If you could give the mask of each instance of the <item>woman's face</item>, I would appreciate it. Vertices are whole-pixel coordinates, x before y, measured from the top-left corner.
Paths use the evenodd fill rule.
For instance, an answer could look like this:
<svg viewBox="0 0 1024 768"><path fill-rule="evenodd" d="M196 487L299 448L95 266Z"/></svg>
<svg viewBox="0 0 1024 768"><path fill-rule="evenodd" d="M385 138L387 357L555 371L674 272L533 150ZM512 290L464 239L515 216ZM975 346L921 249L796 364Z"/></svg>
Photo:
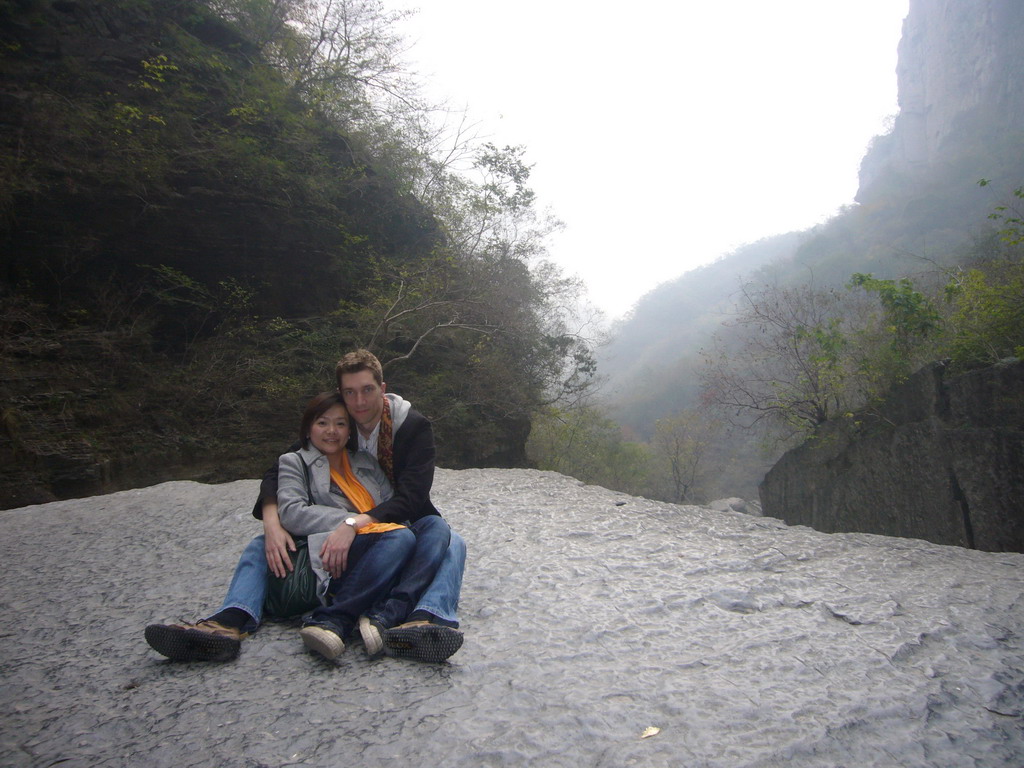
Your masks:
<svg viewBox="0 0 1024 768"><path fill-rule="evenodd" d="M314 420L311 426L309 438L313 445L325 455L330 455L344 450L349 437L349 418L346 410L341 405L334 405Z"/></svg>

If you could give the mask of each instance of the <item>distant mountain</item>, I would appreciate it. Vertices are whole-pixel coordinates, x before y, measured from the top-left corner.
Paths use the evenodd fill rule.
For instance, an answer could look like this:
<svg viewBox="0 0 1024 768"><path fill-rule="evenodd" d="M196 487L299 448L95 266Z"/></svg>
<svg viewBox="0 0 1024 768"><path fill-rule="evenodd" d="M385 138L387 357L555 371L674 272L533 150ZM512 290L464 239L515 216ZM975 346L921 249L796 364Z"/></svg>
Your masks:
<svg viewBox="0 0 1024 768"><path fill-rule="evenodd" d="M680 365L689 369L690 360L727 315L743 279L748 279L767 265L793 254L799 245L808 238L807 233L789 233L768 238L743 247L726 257L688 272L674 281L662 284L644 296L628 316L613 328L612 341L600 353L601 373L609 379L603 390L605 397L615 401L629 402L635 407L619 412L620 422L646 436L650 426L642 414L649 410L640 406L648 403L646 394L662 400L656 411L666 413L685 407L697 382L685 370L677 374L673 369ZM664 386L650 388L651 380L665 377ZM638 395L636 383L638 377L644 380L643 392Z"/></svg>

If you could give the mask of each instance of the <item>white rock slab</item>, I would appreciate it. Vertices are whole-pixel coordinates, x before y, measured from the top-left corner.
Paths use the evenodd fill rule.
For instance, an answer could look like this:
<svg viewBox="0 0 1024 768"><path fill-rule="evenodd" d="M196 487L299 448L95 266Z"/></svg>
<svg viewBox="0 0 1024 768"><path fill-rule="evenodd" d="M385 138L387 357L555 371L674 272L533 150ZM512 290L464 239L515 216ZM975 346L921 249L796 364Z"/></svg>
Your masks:
<svg viewBox="0 0 1024 768"><path fill-rule="evenodd" d="M525 470L438 471L434 500L469 545L461 610L466 645L446 665L423 665L390 658L369 662L356 642L334 664L306 652L291 626L269 624L244 644L239 660L226 664L172 664L149 649L141 633L147 622L195 618L218 607L242 546L261 529L249 514L258 483L249 480L214 486L183 482L0 513L0 548L5 566L0 596L0 764L7 766L378 766L393 760L424 766L709 766L1020 766L1024 760L1024 554L987 553L864 534L823 534L768 518L654 502L582 484L558 474Z"/></svg>

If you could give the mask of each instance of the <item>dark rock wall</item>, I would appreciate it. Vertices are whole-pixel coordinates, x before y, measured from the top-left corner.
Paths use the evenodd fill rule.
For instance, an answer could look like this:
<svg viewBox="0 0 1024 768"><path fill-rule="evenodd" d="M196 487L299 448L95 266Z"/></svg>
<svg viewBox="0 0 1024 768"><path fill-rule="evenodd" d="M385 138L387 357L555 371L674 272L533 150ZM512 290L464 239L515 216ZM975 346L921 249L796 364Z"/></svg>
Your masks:
<svg viewBox="0 0 1024 768"><path fill-rule="evenodd" d="M855 531L925 539L933 542L994 551L1024 551L1024 361L1013 360L951 378L942 364L933 364L914 375L881 406L845 421L825 425L815 438L786 453L767 474L759 489L764 514L827 532Z"/></svg>

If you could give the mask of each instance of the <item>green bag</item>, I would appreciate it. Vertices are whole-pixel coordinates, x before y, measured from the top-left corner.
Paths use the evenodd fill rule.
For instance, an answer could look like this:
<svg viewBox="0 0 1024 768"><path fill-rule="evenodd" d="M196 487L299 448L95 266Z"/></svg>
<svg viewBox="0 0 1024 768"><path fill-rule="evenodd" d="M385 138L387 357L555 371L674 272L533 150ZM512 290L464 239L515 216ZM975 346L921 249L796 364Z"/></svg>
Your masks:
<svg viewBox="0 0 1024 768"><path fill-rule="evenodd" d="M289 618L301 615L321 605L317 592L318 580L316 574L311 567L307 539L303 537L294 537L296 551L292 553L293 569L283 578L270 574L267 593L264 604L264 611L268 616L276 618Z"/></svg>
<svg viewBox="0 0 1024 768"><path fill-rule="evenodd" d="M264 603L264 611L267 616L277 618L289 618L301 615L321 605L317 592L318 578L311 566L308 545L306 537L293 537L296 548L292 558L293 568L283 579L270 573L268 584L268 588ZM304 470L308 503L313 506L309 468L299 457Z"/></svg>

